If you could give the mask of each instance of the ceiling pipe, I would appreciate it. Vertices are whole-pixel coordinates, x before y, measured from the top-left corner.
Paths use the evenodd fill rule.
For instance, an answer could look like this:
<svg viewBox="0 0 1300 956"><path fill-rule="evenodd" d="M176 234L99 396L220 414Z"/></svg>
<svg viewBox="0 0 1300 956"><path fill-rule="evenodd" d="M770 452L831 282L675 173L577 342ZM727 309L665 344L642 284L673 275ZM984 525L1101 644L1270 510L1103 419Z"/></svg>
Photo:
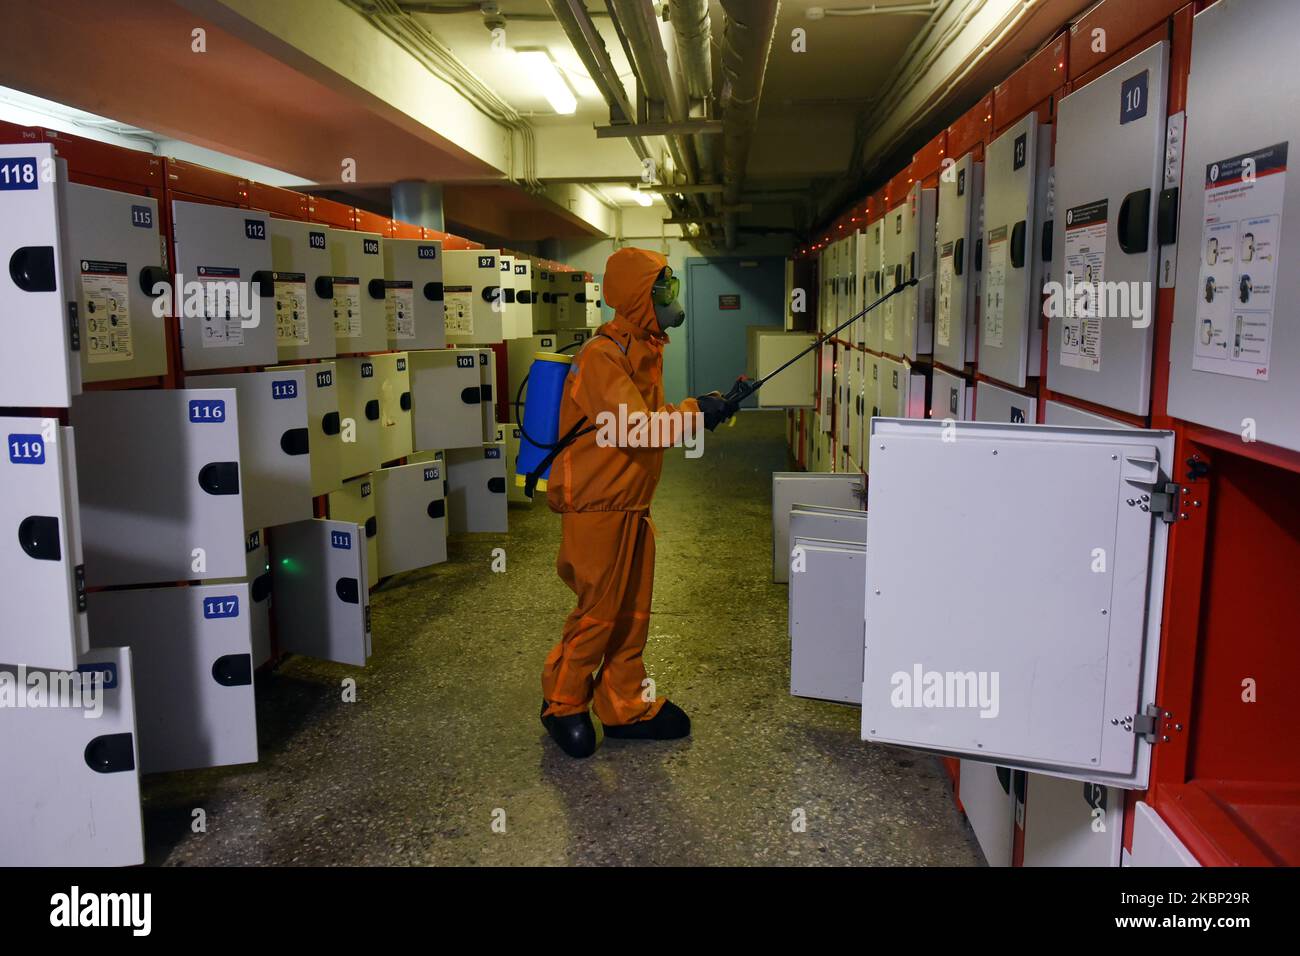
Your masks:
<svg viewBox="0 0 1300 956"><path fill-rule="evenodd" d="M673 0L669 7L671 24L676 36L676 47L679 55L689 103L688 107L692 116L711 118L714 113L713 103L714 93L711 47L711 25L708 0ZM699 162L701 182L711 183L715 179L717 164L715 138L708 136L696 136L694 140Z"/></svg>

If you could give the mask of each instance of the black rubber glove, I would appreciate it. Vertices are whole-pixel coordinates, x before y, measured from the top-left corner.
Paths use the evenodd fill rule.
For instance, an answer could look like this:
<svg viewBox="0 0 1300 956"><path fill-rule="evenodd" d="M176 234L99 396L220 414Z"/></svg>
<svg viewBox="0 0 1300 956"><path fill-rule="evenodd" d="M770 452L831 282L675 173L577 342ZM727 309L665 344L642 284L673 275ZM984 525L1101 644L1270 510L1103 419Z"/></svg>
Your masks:
<svg viewBox="0 0 1300 956"><path fill-rule="evenodd" d="M732 417L737 412L739 407L737 403L721 396L716 393L701 396L696 399L703 414L705 427L711 431Z"/></svg>

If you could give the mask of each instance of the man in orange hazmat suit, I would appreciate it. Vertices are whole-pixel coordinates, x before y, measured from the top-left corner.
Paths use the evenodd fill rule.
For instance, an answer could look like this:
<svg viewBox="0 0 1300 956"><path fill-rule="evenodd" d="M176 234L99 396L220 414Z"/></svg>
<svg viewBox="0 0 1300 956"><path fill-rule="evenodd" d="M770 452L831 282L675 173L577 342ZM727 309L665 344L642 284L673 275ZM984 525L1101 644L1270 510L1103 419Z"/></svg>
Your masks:
<svg viewBox="0 0 1300 956"><path fill-rule="evenodd" d="M611 442L608 431L587 428L555 457L549 473L548 504L562 516L562 539L556 571L578 599L544 665L542 721L551 737L571 757L587 757L596 749L596 735L588 710L593 705L608 738L665 740L690 734L690 719L680 706L647 692L643 653L649 630L655 551L650 506L662 467L663 445L678 443L684 428L694 427L700 415L710 431L737 411L736 405L715 393L672 405L664 403L662 354L670 329L686 318L677 298L680 285L661 254L631 247L620 249L609 258L603 280L603 296L616 313L576 354L565 383L560 411L559 434L566 435L581 422L637 421L641 415L660 424L664 439L656 448L626 436Z"/></svg>

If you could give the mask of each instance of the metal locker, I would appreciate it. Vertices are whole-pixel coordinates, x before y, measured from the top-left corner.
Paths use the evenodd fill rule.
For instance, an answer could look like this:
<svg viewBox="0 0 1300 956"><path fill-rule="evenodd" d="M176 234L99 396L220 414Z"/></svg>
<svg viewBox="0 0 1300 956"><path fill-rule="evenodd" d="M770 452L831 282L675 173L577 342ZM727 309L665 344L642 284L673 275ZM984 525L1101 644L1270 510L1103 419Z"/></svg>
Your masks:
<svg viewBox="0 0 1300 956"><path fill-rule="evenodd" d="M867 561L868 600L862 738L1125 788L1144 788L1149 775L1164 566L1169 523L1176 518L1172 432L957 423L955 440L945 440L947 426L935 421L878 419L873 426L871 553L889 555L888 561ZM962 549L935 549L932 543L954 533L978 545L982 559L973 563ZM945 581L945 601L933 601L934 580ZM1058 489L1067 479L1072 492L1064 507ZM1098 548L1106 557L1106 569L1096 570ZM1138 508L1143 492L1151 498L1150 508Z"/></svg>
<svg viewBox="0 0 1300 956"><path fill-rule="evenodd" d="M375 375L379 383L380 416L378 424L379 462L389 462L411 455L413 448L412 444L411 399L408 353L398 352L373 356Z"/></svg>
<svg viewBox="0 0 1300 956"><path fill-rule="evenodd" d="M980 287L976 246L979 239L979 211L982 198L984 165L968 153L942 172L938 189L938 242L935 289L934 360L958 371L975 361L976 327Z"/></svg>
<svg viewBox="0 0 1300 956"><path fill-rule="evenodd" d="M23 418L0 418L6 453L0 460L0 540L4 541L3 582L0 586L0 615L6 623L0 634L0 662L55 669L74 670L85 646L84 587L72 429L60 427L55 419Z"/></svg>
<svg viewBox="0 0 1300 956"><path fill-rule="evenodd" d="M1017 424L1034 424L1037 420L1037 399L984 381L980 380L976 382L975 395L975 411L974 420L982 422Z"/></svg>
<svg viewBox="0 0 1300 956"><path fill-rule="evenodd" d="M266 531L260 528L247 532L245 545L246 561L245 574L240 578L202 580L203 585L218 585L234 583L246 583L249 588L248 614L253 668L257 668L269 661L272 655L270 618L271 606L271 580Z"/></svg>
<svg viewBox="0 0 1300 956"><path fill-rule="evenodd" d="M447 508L444 493L444 466L441 460L381 468L373 474L375 516L384 533L377 539L378 574L379 578L447 561Z"/></svg>
<svg viewBox="0 0 1300 956"><path fill-rule="evenodd" d="M327 227L327 240L333 272L333 303L335 344L339 355L384 351L388 346L385 267L382 251L383 240L379 234Z"/></svg>
<svg viewBox="0 0 1300 956"><path fill-rule="evenodd" d="M144 856L131 650L120 647L89 651L73 669L77 676L67 679L86 707L13 707L4 709L4 733L0 734L0 763L15 772L7 772L0 807L0 866L127 866L143 864ZM0 681L20 683L18 668L0 663ZM46 680L66 680L52 673ZM101 707L98 718L87 719Z"/></svg>
<svg viewBox="0 0 1300 956"><path fill-rule="evenodd" d="M381 462L380 436L381 432L381 384L376 375L375 357L341 357L335 360L340 418L340 461L343 475L348 478L372 472Z"/></svg>
<svg viewBox="0 0 1300 956"><path fill-rule="evenodd" d="M514 256L502 252L498 259L499 280L503 310L502 331L503 338L508 341L520 337L514 270Z"/></svg>
<svg viewBox="0 0 1300 956"><path fill-rule="evenodd" d="M387 335L389 348L403 350L436 349L445 347L443 264L442 243L436 240L384 239L383 249L386 290Z"/></svg>
<svg viewBox="0 0 1300 956"><path fill-rule="evenodd" d="M329 511L331 520L353 523L358 526L360 535L365 539L366 549L367 587L374 587L379 577L378 542L380 530L378 524L374 496L374 484L370 474L343 483L342 487L329 495Z"/></svg>
<svg viewBox="0 0 1300 956"><path fill-rule="evenodd" d="M337 489L343 481L341 421L337 383L338 372L335 360L307 365L277 367L286 369L295 368L303 371L307 404L311 482L311 496L316 497Z"/></svg>
<svg viewBox="0 0 1300 956"><path fill-rule="evenodd" d="M496 363L494 350L490 348L481 348L476 350L480 379L480 410L482 417L482 427L481 442L490 442L495 439L497 422L495 401L496 385Z"/></svg>
<svg viewBox="0 0 1300 956"><path fill-rule="evenodd" d="M887 358L881 358L876 361L879 384L879 401L880 415L888 417L926 418L926 376L907 361L900 362Z"/></svg>
<svg viewBox="0 0 1300 956"><path fill-rule="evenodd" d="M1044 407L1044 423L1050 425L1059 425L1100 428L1133 428L1134 426L1120 420L1094 413L1057 401L1047 401Z"/></svg>
<svg viewBox="0 0 1300 956"><path fill-rule="evenodd" d="M75 399L70 417L78 439L77 472L87 585L94 587L236 577L244 575L244 511L240 475L239 417L234 389L192 389L89 392Z"/></svg>
<svg viewBox="0 0 1300 956"><path fill-rule="evenodd" d="M559 335L553 332L546 332L507 342L507 354L508 380L505 386L512 414L518 415L519 411L514 404L519 394L520 385L529 372L536 352L559 352L561 341ZM565 354L573 354L574 349L568 349Z"/></svg>
<svg viewBox="0 0 1300 956"><path fill-rule="evenodd" d="M867 227L866 266L866 295L864 305L874 302L887 291L884 280L884 228L885 220L882 216ZM864 331L865 344L868 349L878 352L883 351L883 310L888 307L887 303L878 307L864 317Z"/></svg>
<svg viewBox="0 0 1300 956"><path fill-rule="evenodd" d="M935 366L932 376L929 417L936 420L971 421L974 401L973 390L968 380Z"/></svg>
<svg viewBox="0 0 1300 956"><path fill-rule="evenodd" d="M1138 867L1200 867L1200 863L1153 807L1143 801L1136 801L1132 829L1131 850L1123 853L1123 865Z"/></svg>
<svg viewBox="0 0 1300 956"><path fill-rule="evenodd" d="M532 336L535 328L544 328L545 326L536 324L537 306L533 290L532 265L528 258L519 257L514 260L513 267L514 275L516 316L515 323L515 338L527 339Z"/></svg>
<svg viewBox="0 0 1300 956"><path fill-rule="evenodd" d="M575 323L570 321L570 313L573 308L569 280L570 272L554 272L552 276L554 308L554 329L559 330L569 328Z"/></svg>
<svg viewBox="0 0 1300 956"><path fill-rule="evenodd" d="M502 293L499 254L496 250L466 250L444 250L445 337L448 344L457 345L494 343L504 340L506 304Z"/></svg>
<svg viewBox="0 0 1300 956"><path fill-rule="evenodd" d="M337 351L334 328L334 298L333 267L328 246L328 228L322 225L271 217L269 227L275 296L276 335L278 360L284 362L333 357Z"/></svg>
<svg viewBox="0 0 1300 956"><path fill-rule="evenodd" d="M791 648L790 692L792 696L861 704L865 590L866 544L846 541L831 541L801 536L793 538L788 619Z"/></svg>
<svg viewBox="0 0 1300 956"><path fill-rule="evenodd" d="M853 300L851 306L854 315L860 313L873 299L869 282L868 229L865 227L854 235L855 258L853 268ZM867 331L867 317L859 317L850 328L850 339L860 349L866 349Z"/></svg>
<svg viewBox="0 0 1300 956"><path fill-rule="evenodd" d="M823 434L829 434L833 426L833 408L836 384L836 347L831 341L824 341L817 351L820 368L819 387L819 414L818 431Z"/></svg>
<svg viewBox="0 0 1300 956"><path fill-rule="evenodd" d="M587 326L594 329L600 326L602 320L601 286L599 282L585 282L584 301L586 312Z"/></svg>
<svg viewBox="0 0 1300 956"><path fill-rule="evenodd" d="M865 481L859 473L839 474L817 474L806 472L775 472L772 478L773 564L773 580L780 584L789 581L790 541L790 516L792 508L797 505L819 505L861 511L865 495Z"/></svg>
<svg viewBox="0 0 1300 956"><path fill-rule="evenodd" d="M1300 8L1283 0L1221 0L1195 16L1192 43L1193 68L1187 89L1187 136L1182 179L1174 320L1170 349L1169 415L1293 451L1300 448L1300 324L1295 321L1295 303L1300 302L1300 189L1286 189L1288 143L1300 139L1296 107L1300 79L1292 67ZM1174 163L1181 148L1170 136ZM1279 243L1291 242L1289 253Z"/></svg>
<svg viewBox="0 0 1300 956"><path fill-rule="evenodd" d="M362 543L364 532L353 522L342 520L309 519L273 529L271 542L273 609L280 648L289 653L364 667L372 652L370 621L368 550Z"/></svg>
<svg viewBox="0 0 1300 956"><path fill-rule="evenodd" d="M1058 107L1055 188L1059 215L1054 216L1051 277L1059 286L1049 289L1048 377L1052 390L1139 415L1149 413L1155 321L1155 288L1158 254L1157 215L1163 180L1168 43L1162 40L1062 99Z"/></svg>
<svg viewBox="0 0 1300 956"><path fill-rule="evenodd" d="M560 275L560 281L565 291L560 324L560 328L595 328L599 323L599 315L593 313L589 306L590 293L594 291L589 286L584 272L570 272Z"/></svg>
<svg viewBox="0 0 1300 956"><path fill-rule="evenodd" d="M87 598L93 647L125 646L131 648L141 774L146 774L257 762L258 750L250 626L248 613L249 587L244 582L209 585L91 592Z"/></svg>
<svg viewBox="0 0 1300 956"><path fill-rule="evenodd" d="M66 185L66 245L79 322L81 378L84 383L166 375L167 351L164 319L154 315L154 286L172 279L163 264L156 199L73 183Z"/></svg>
<svg viewBox="0 0 1300 956"><path fill-rule="evenodd" d="M936 191L917 182L911 187L906 201L892 213L895 232L893 240L896 257L894 264L896 284L917 278L918 284L907 289L884 306L886 310L883 326L883 351L891 355L913 359L931 352L933 347L934 315L934 250Z"/></svg>
<svg viewBox="0 0 1300 956"><path fill-rule="evenodd" d="M515 474L516 466L521 440L521 430L519 425L514 423L497 425L496 442L503 445L505 452L507 483L507 502L531 506L533 499L524 494L522 483Z"/></svg>
<svg viewBox="0 0 1300 956"><path fill-rule="evenodd" d="M1119 867L1121 860L1123 825L1123 791L1099 784L1029 773L1026 778L1023 818L1023 866L1080 867Z"/></svg>
<svg viewBox="0 0 1300 956"><path fill-rule="evenodd" d="M0 406L36 408L69 406L71 397L80 391L79 331L70 289L64 223L67 216L62 188L67 174L48 144L0 145L0 204L7 239L2 253L9 268L0 269L0 326L6 347L0 351Z"/></svg>
<svg viewBox="0 0 1300 956"><path fill-rule="evenodd" d="M447 476L446 494L449 533L508 532L508 527L504 446L495 442L473 448L449 449L444 451Z"/></svg>
<svg viewBox="0 0 1300 956"><path fill-rule="evenodd" d="M470 349L443 349L408 353L410 386L412 399L413 444L416 451L464 447L481 447L484 435L484 416L478 351Z"/></svg>
<svg viewBox="0 0 1300 956"><path fill-rule="evenodd" d="M776 326L750 326L747 331L747 373L751 380L756 380L776 370L814 343L817 333L785 331ZM816 355L810 351L801 361L787 368L760 389L754 396L755 406L762 408L814 407L815 402L816 374Z"/></svg>
<svg viewBox="0 0 1300 956"><path fill-rule="evenodd" d="M186 377L186 386L192 388L203 387L235 390L241 414L238 421L241 496L244 510L243 529L252 530L304 519L312 515L309 409L305 384L307 368L277 369L268 371Z"/></svg>
<svg viewBox="0 0 1300 956"><path fill-rule="evenodd" d="M1043 223L1047 217L1051 130L1031 112L986 147L984 194L985 220L982 253L982 296L978 356L979 372L1022 388L1028 377L1040 375L1041 357L1042 302L1041 295L1045 248Z"/></svg>
<svg viewBox="0 0 1300 956"><path fill-rule="evenodd" d="M860 423L860 434L858 446L861 451L860 467L865 472L869 471L871 446L869 440L871 419L881 413L881 391L880 386L882 358L870 353L864 353L863 382L863 408Z"/></svg>
<svg viewBox="0 0 1300 956"><path fill-rule="evenodd" d="M552 277L551 271L538 264L532 264L531 268L533 301L532 301L534 333L555 328L555 308Z"/></svg>
<svg viewBox="0 0 1300 956"><path fill-rule="evenodd" d="M1012 865L1014 834L1015 800L1012 794L1013 774L1009 769L971 760L960 760L958 779L958 797L987 862L990 867L1008 867Z"/></svg>
<svg viewBox="0 0 1300 956"><path fill-rule="evenodd" d="M278 355L272 249L270 239L270 216L252 210L186 201L172 201L175 283L172 308L181 316L182 365L187 372L275 364ZM191 301L196 305L201 296L187 294L187 290L202 291L199 315L189 315Z"/></svg>
<svg viewBox="0 0 1300 956"><path fill-rule="evenodd" d="M881 248L882 260L882 295L890 292L900 284L906 271L902 263L903 249L903 221L907 214L906 201L887 212L883 218L882 229L883 235ZM880 350L889 353L892 347L896 350L901 338L898 331L903 294L899 293L882 304L878 310L880 314Z"/></svg>

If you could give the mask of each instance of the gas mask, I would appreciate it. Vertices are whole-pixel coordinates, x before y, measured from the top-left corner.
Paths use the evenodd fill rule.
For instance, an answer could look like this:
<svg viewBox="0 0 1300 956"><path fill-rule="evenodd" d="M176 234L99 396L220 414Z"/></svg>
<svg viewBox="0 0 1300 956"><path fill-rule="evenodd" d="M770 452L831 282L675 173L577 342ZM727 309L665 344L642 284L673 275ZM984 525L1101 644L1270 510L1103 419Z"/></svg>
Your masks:
<svg viewBox="0 0 1300 956"><path fill-rule="evenodd" d="M674 276L670 267L665 267L662 271L652 287L651 296L657 323L662 331L682 325L685 319L685 312L678 300L680 289L680 280Z"/></svg>

